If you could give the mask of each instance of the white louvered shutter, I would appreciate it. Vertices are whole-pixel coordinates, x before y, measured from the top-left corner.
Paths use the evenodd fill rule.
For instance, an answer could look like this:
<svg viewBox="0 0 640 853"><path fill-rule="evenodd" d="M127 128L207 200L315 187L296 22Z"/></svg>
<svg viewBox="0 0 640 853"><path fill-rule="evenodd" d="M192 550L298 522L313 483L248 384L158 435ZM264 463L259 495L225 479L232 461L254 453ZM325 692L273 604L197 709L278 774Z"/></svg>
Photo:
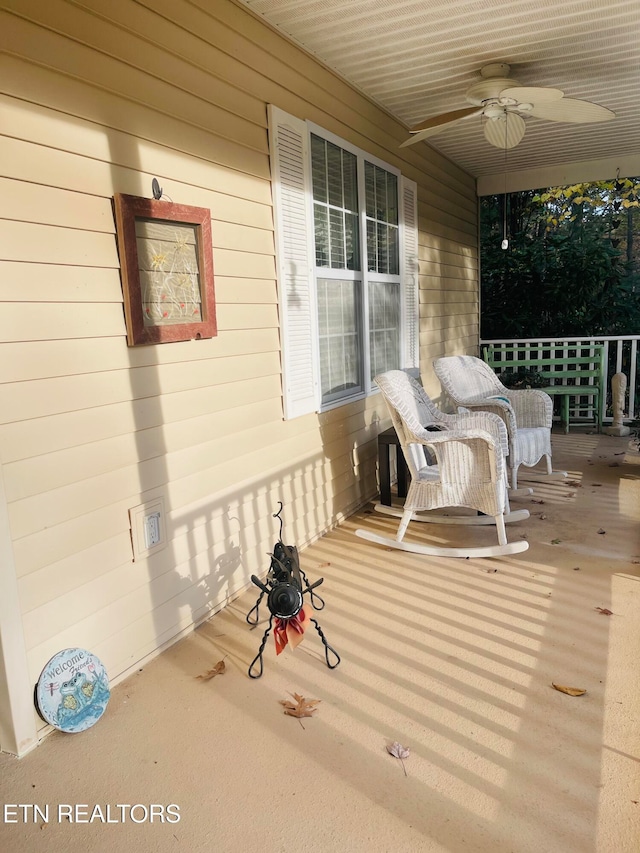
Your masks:
<svg viewBox="0 0 640 853"><path fill-rule="evenodd" d="M417 183L402 176L400 184L402 220L401 264L403 322L404 326L404 339L403 368L419 368L419 292L418 275L419 271L418 242Z"/></svg>
<svg viewBox="0 0 640 853"><path fill-rule="evenodd" d="M309 134L305 122L271 105L268 110L269 126L269 141L276 241L276 256L282 357L284 416L289 419L318 410L318 389L316 351L315 297L312 258L312 193L310 173Z"/></svg>

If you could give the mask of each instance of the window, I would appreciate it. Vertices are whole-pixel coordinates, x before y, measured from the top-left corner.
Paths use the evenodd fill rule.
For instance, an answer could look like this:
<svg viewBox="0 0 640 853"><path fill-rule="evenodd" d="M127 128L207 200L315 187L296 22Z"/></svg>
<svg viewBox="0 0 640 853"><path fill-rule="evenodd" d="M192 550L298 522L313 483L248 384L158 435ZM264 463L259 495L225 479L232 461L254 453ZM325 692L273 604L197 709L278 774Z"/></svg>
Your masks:
<svg viewBox="0 0 640 853"><path fill-rule="evenodd" d="M285 414L286 418L351 401L372 392L374 376L388 369L417 366L417 236L416 185L393 168L318 128L270 106L270 150L272 163L283 359Z"/></svg>

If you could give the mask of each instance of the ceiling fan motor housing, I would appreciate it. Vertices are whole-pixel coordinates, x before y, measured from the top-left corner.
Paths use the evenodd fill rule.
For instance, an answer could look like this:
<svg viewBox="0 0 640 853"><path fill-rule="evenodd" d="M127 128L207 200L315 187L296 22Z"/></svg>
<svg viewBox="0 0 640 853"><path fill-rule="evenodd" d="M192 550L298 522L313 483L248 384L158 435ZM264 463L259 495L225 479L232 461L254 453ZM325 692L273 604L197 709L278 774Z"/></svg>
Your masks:
<svg viewBox="0 0 640 853"><path fill-rule="evenodd" d="M470 86L466 93L466 99L469 103L480 106L487 101L498 101L501 92L506 89L520 86L518 81L505 77L501 76L499 77L487 77L480 80ZM509 66L503 65L489 66L491 68L497 68L509 70Z"/></svg>

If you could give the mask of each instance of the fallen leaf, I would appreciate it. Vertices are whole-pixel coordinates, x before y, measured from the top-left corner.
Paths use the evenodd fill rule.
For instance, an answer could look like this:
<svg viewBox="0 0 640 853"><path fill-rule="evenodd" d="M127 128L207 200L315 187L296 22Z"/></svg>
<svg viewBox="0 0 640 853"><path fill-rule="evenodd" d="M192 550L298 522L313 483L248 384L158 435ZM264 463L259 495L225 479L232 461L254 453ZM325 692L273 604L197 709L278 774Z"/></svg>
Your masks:
<svg viewBox="0 0 640 853"><path fill-rule="evenodd" d="M582 483L576 480L566 480L564 485L575 488L580 488L582 487Z"/></svg>
<svg viewBox="0 0 640 853"><path fill-rule="evenodd" d="M591 486L596 487L600 487L603 485L600 483L591 483Z"/></svg>
<svg viewBox="0 0 640 853"><path fill-rule="evenodd" d="M606 530L605 530L601 528L596 532L601 535L602 535L606 534Z"/></svg>
<svg viewBox="0 0 640 853"><path fill-rule="evenodd" d="M541 520L545 520L547 519L547 515L545 513L541 513L539 516L540 521Z"/></svg>
<svg viewBox="0 0 640 853"><path fill-rule="evenodd" d="M633 565L634 564L640 564L640 557L632 557L631 561Z"/></svg>
<svg viewBox="0 0 640 853"><path fill-rule="evenodd" d="M582 569L578 566L573 568L573 571L579 571Z"/></svg>
<svg viewBox="0 0 640 853"><path fill-rule="evenodd" d="M326 567L331 565L331 563L327 561L318 564L318 568L321 568Z"/></svg>
<svg viewBox="0 0 640 853"><path fill-rule="evenodd" d="M576 492L570 492L566 495L564 496L567 498L571 498L575 497Z"/></svg>
<svg viewBox="0 0 640 853"><path fill-rule="evenodd" d="M552 687L557 690L571 696L580 696L586 694L586 689L582 689L578 688L565 686L554 683L552 683Z"/></svg>
<svg viewBox="0 0 640 853"><path fill-rule="evenodd" d="M622 452L617 452L612 455L616 455L615 456L621 455L625 455L626 451L620 451Z"/></svg>
<svg viewBox="0 0 640 853"><path fill-rule="evenodd" d="M397 741L386 747L388 753L394 757L398 758L402 764L405 776L407 776L406 768L404 764L404 759L408 758L410 754L409 749L403 746Z"/></svg>
<svg viewBox="0 0 640 853"><path fill-rule="evenodd" d="M279 700L280 704L284 706L284 714L298 718L307 717L311 717L316 710L315 706L321 701L316 699L308 700L303 696L296 693L291 694L296 701L294 703L288 700Z"/></svg>
<svg viewBox="0 0 640 853"><path fill-rule="evenodd" d="M556 538L551 540L551 544L560 544L562 540L558 538Z"/></svg>
<svg viewBox="0 0 640 853"><path fill-rule="evenodd" d="M226 670L224 659L218 662L214 667L214 668L202 674L195 676L196 679L199 679L204 681L209 680L220 674L224 674Z"/></svg>
<svg viewBox="0 0 640 853"><path fill-rule="evenodd" d="M540 499L531 499L531 502L535 504L544 504L545 502L544 500Z"/></svg>
<svg viewBox="0 0 640 853"><path fill-rule="evenodd" d="M610 615L614 615L612 611L606 608L598 607L593 608L601 614L601 615L605 615L609 616Z"/></svg>

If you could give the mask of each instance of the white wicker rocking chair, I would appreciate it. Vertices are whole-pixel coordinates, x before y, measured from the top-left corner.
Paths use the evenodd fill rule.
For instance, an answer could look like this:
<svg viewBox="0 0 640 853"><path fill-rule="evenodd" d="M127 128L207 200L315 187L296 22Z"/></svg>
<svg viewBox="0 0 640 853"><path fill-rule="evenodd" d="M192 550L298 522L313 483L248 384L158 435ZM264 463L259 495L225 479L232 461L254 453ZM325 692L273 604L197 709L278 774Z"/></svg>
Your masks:
<svg viewBox="0 0 640 853"><path fill-rule="evenodd" d="M437 409L419 384L403 371L393 370L377 376L375 380L382 392L412 477L403 509L376 504L377 511L402 518L395 539L388 538L366 529L356 529L356 535L373 542L406 551L430 556L475 557L490 557L520 553L528 549L527 541L507 542L505 521L519 521L530 517L527 510L509 513L505 460L507 437L504 425L497 415L482 412L448 416ZM498 545L479 547L440 547L404 541L406 530L411 520L444 524L497 525ZM484 514L476 516L445 516L427 511L450 507L466 507ZM425 448L437 464L429 465L425 456Z"/></svg>
<svg viewBox="0 0 640 853"><path fill-rule="evenodd" d="M434 369L444 391L456 405L472 410L496 413L503 419L507 429L509 448L508 463L512 494L531 494L531 489L518 489L517 476L520 465L533 467L544 457L546 461L547 476L556 479L567 477L565 472L552 472L551 428L553 407L551 397L540 389L515 390L506 388L489 365L480 359L470 356L451 356L434 360Z"/></svg>

